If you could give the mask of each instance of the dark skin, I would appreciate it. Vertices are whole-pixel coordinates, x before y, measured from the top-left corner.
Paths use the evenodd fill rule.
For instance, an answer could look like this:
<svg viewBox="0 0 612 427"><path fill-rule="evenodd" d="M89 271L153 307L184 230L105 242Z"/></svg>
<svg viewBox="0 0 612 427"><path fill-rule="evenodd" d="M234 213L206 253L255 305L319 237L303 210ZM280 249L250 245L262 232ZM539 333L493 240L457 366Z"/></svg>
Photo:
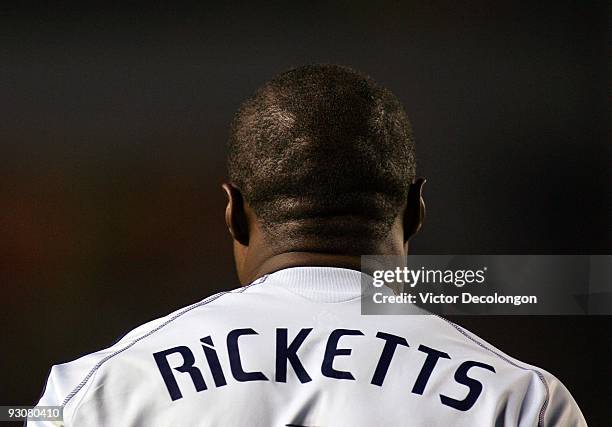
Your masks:
<svg viewBox="0 0 612 427"><path fill-rule="evenodd" d="M246 201L239 189L230 183L224 183L222 186L228 198L225 214L225 221L233 240L233 250L238 277L241 284L245 285L266 274L290 267L309 266L318 266L337 267L360 270L361 263L360 256L329 253L323 251L311 250L307 252L293 250L291 246L299 246L299 242L290 242L284 247L273 247L267 242L259 220L253 210ZM410 186L404 207L395 219L387 236L379 241L375 242L375 255L393 255L404 256L408 254L409 240L420 230L425 214L425 206L422 194L425 178L418 178Z"/></svg>

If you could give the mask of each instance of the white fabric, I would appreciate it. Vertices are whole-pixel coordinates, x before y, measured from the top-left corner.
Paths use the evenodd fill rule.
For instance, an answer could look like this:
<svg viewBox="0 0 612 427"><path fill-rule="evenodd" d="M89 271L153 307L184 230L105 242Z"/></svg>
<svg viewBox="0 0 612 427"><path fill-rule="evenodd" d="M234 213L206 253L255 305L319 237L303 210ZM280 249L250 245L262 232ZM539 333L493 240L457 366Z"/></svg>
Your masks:
<svg viewBox="0 0 612 427"><path fill-rule="evenodd" d="M333 427L342 426L521 426L586 426L586 422L571 395L553 375L515 360L463 329L435 315L402 315L366 316L360 315L361 273L341 268L301 267L282 270L257 280L254 284L212 297L135 329L112 347L52 368L40 405L64 405L64 423L28 422L28 426L58 425L73 426L285 426ZM437 362L427 375L428 360ZM291 346L300 333L303 341ZM215 371L214 354L221 369Z"/></svg>

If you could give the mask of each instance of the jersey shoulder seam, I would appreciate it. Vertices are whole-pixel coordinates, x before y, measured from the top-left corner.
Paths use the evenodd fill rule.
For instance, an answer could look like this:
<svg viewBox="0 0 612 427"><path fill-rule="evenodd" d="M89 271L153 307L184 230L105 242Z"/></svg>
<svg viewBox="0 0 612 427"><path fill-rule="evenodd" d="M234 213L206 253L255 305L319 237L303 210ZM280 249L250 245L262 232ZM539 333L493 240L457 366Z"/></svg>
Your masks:
<svg viewBox="0 0 612 427"><path fill-rule="evenodd" d="M61 404L64 408L71 400L87 383L101 366L109 360L134 346L136 344L151 336L175 320L194 309L201 307L214 301L227 294L234 293L242 293L252 287L262 283L267 279L268 275L265 275L248 285L238 289L234 289L229 291L225 291L215 294L185 308L172 315L166 320L152 329L132 340L127 344L99 360L88 372L81 382L67 395Z"/></svg>
<svg viewBox="0 0 612 427"><path fill-rule="evenodd" d="M483 349L491 353L502 360L511 365L522 370L531 371L535 373L544 386L546 394L545 399L540 410L538 418L538 427L544 426L544 418L547 407L549 403L550 395L549 387L543 373L538 369L522 366L488 344L477 339L468 333L465 329L451 321L441 316L437 315L436 316L451 326L463 336Z"/></svg>

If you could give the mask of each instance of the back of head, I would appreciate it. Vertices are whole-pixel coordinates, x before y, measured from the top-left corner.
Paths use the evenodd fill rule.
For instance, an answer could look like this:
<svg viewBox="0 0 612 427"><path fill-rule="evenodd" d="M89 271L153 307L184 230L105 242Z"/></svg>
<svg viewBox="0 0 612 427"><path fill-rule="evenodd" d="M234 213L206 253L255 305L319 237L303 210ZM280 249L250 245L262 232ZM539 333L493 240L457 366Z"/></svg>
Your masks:
<svg viewBox="0 0 612 427"><path fill-rule="evenodd" d="M242 104L234 119L231 130L228 166L230 179L253 209L271 245L294 251L313 251L354 255L370 253L374 243L385 237L404 206L409 186L415 175L415 151L410 124L402 107L395 96L368 77L349 68L333 65L311 65L290 70L279 75L259 89L253 96Z"/></svg>

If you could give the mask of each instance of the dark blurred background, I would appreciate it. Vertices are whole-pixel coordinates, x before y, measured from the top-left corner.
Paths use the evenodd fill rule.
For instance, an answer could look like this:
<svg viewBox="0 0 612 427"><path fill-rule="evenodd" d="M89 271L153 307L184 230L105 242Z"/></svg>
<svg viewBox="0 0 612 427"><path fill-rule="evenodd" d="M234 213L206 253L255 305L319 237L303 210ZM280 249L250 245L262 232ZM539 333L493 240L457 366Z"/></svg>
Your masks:
<svg viewBox="0 0 612 427"><path fill-rule="evenodd" d="M130 5L102 10L7 4L0 5L0 283L2 287L0 404L32 404L38 399L49 367L107 346L128 330L220 290L239 286L232 266L231 243L223 222L224 197L219 187L225 175L224 160L228 124L237 105L265 80L290 67L315 62L341 63L365 71L400 97L414 125L419 159L419 174L427 177L428 218L422 233L412 243L415 254L482 254L611 253L612 184L608 94L610 69L607 55L610 39L606 2L550 1L525 3L476 1L370 2L353 0L328 3L290 2L243 5L239 2L190 6ZM477 317L457 320L516 358L544 367L560 378L573 393L591 425L609 425L611 317Z"/></svg>

